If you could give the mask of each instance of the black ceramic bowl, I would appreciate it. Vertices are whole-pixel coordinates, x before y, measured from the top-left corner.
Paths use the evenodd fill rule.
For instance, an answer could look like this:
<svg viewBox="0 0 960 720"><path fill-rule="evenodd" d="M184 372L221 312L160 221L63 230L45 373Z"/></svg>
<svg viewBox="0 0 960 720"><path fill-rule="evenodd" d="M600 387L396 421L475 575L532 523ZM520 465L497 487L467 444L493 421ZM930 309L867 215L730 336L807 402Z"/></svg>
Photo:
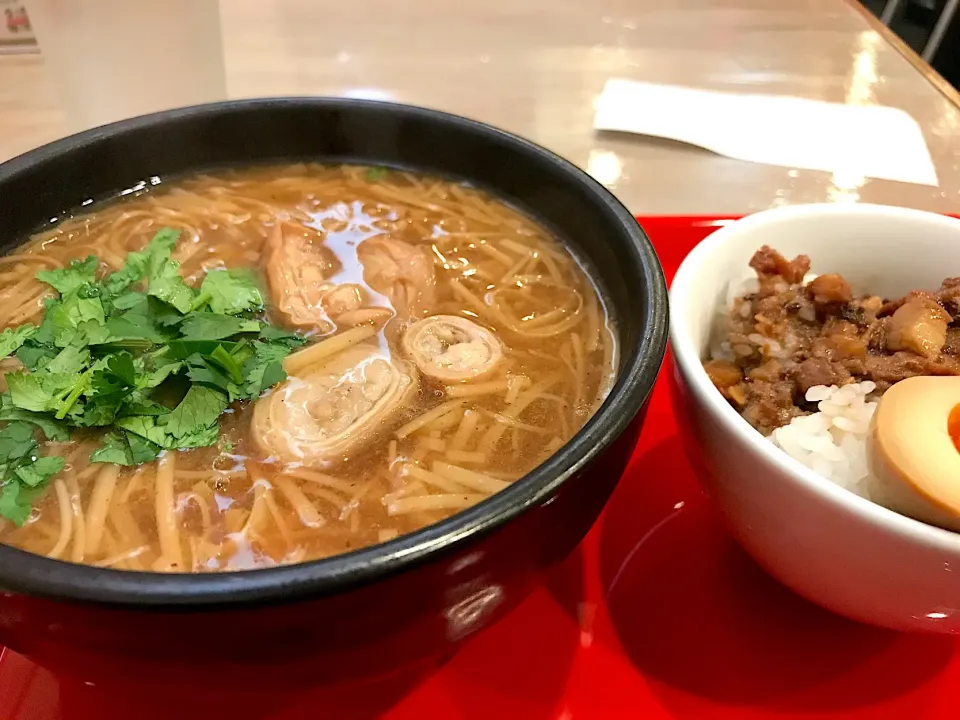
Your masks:
<svg viewBox="0 0 960 720"><path fill-rule="evenodd" d="M467 119L415 107L346 99L291 98L237 101L169 111L121 122L60 140L0 165L0 241L8 252L31 232L77 207L88 198L105 198L152 176L168 178L207 168L300 159L395 166L463 180L487 189L543 223L585 260L614 311L621 351L618 381L602 408L568 444L535 471L484 502L435 525L384 544L324 560L273 569L204 575L138 573L79 566L0 546L0 642L42 664L95 681L204 679L314 681L383 672L450 649L458 642L496 619L523 597L543 569L570 553L595 521L625 467L666 348L667 300L663 274L651 245L628 211L608 192L579 169L546 150L510 134Z"/></svg>

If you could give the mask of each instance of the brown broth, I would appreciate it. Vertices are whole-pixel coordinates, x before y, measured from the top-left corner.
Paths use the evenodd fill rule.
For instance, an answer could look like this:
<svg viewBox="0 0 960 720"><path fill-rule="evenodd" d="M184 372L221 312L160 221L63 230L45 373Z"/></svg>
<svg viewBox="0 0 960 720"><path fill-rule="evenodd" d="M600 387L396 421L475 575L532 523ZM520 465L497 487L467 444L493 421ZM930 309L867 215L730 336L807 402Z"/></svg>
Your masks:
<svg viewBox="0 0 960 720"><path fill-rule="evenodd" d="M617 359L613 328L597 290L573 256L541 227L492 197L460 184L394 171L302 164L206 174L146 189L61 222L0 262L0 324L11 326L39 319L46 286L31 278L36 270L95 253L108 268L120 267L127 252L142 248L160 227L182 230L175 255L187 280L195 284L212 268L254 267L263 273L271 234L296 243L315 263L295 257L290 272L318 269L330 283L356 283L373 331L353 347L377 347L384 358L407 361L400 337L415 320L440 314L465 318L492 332L502 344L503 358L490 374L470 382L442 382L416 371L418 388L402 409L381 421L365 443L333 461L290 465L252 439L252 404L234 404L222 418L219 446L169 453L155 463L120 470L88 462L96 437L79 438L46 451L67 456L68 465L52 482L24 527L2 522L0 542L72 561L124 569L197 572L257 568L322 558L380 542L422 528L467 507L530 471L571 438L599 406L612 384ZM373 237L407 244L433 276L430 287L396 284L386 293L369 285L357 249ZM329 312L322 327L299 327L316 343L351 330ZM273 308L267 311L270 322L291 327L291 316ZM431 412L435 418L415 429L418 419ZM365 314L348 316L362 328Z"/></svg>

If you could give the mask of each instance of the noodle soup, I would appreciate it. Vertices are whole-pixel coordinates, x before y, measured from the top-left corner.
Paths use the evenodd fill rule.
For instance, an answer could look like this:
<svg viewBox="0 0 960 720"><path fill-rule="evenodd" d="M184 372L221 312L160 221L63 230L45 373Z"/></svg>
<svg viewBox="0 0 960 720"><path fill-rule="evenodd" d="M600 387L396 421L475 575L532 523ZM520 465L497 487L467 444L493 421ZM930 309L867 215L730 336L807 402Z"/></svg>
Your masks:
<svg viewBox="0 0 960 720"><path fill-rule="evenodd" d="M38 235L0 264L0 346L12 353L3 363L7 387L0 415L10 426L39 428L31 440L8 431L9 452L5 491L10 485L0 542L55 558L119 569L188 572L250 569L317 559L393 539L469 507L517 480L563 446L598 408L615 379L616 349L610 318L593 283L573 256L543 229L499 201L468 186L382 168L294 165L200 175L104 204Z"/></svg>

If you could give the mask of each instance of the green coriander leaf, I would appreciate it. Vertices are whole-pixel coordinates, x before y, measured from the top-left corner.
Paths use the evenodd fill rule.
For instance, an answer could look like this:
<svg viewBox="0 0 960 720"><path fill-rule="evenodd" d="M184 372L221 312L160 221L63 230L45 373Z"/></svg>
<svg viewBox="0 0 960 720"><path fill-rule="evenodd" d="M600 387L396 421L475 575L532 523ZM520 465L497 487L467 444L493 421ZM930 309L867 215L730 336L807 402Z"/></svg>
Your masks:
<svg viewBox="0 0 960 720"><path fill-rule="evenodd" d="M170 257L180 236L180 231L169 228L162 228L154 235L144 252L147 261L146 270L148 278L158 273L163 266Z"/></svg>
<svg viewBox="0 0 960 720"><path fill-rule="evenodd" d="M9 392L0 396L0 421L14 422L16 421L29 423L39 428L49 440L63 442L69 440L69 433L65 425L43 413L33 412L16 407L12 402Z"/></svg>
<svg viewBox="0 0 960 720"><path fill-rule="evenodd" d="M256 320L250 320L218 313L197 311L191 313L184 318L180 326L181 336L186 340L194 340L207 341L224 339L240 333L261 332L261 323Z"/></svg>
<svg viewBox="0 0 960 720"><path fill-rule="evenodd" d="M133 464L126 437L126 433L114 432L110 432L103 435L102 446L93 452L90 456L90 462L115 463L121 465L129 465Z"/></svg>
<svg viewBox="0 0 960 720"><path fill-rule="evenodd" d="M91 255L83 260L74 260L69 263L68 267L54 270L42 270L35 275L36 279L48 284L58 291L61 295L65 295L82 286L94 283L95 279L95 272L100 265L97 256Z"/></svg>
<svg viewBox="0 0 960 720"><path fill-rule="evenodd" d="M0 492L0 514L20 524L25 521L42 485L64 466L64 460L60 458L46 458L40 457L33 426L27 422L11 421L0 432L0 470L3 488Z"/></svg>
<svg viewBox="0 0 960 720"><path fill-rule="evenodd" d="M60 304L60 300L48 297L44 298L44 316L37 330L32 339L35 344L42 345L53 345L57 334L59 330L54 323L54 311Z"/></svg>
<svg viewBox="0 0 960 720"><path fill-rule="evenodd" d="M47 306L43 321L33 339L42 344L55 344L59 347L64 347L70 344L77 344L78 335L77 330L88 327L85 323L92 322L95 326L104 324L105 317L103 307L95 286L83 285L64 295L60 301Z"/></svg>
<svg viewBox="0 0 960 720"><path fill-rule="evenodd" d="M271 363L265 366L260 382L261 393L265 390L287 379L287 374L283 367L282 363Z"/></svg>
<svg viewBox="0 0 960 720"><path fill-rule="evenodd" d="M177 447L182 449L191 448L207 447L215 445L219 439L220 429L218 424L215 423L205 428L196 428L192 431L177 438Z"/></svg>
<svg viewBox="0 0 960 720"><path fill-rule="evenodd" d="M159 332L152 324L148 325L142 322L137 322L137 318L111 317L106 323L108 334L103 344L115 346L131 346L146 349L153 345L161 344L169 340L168 336Z"/></svg>
<svg viewBox="0 0 960 720"><path fill-rule="evenodd" d="M174 328L182 322L184 315L180 313L175 309L153 298L152 299L152 316L155 324L161 328L168 332L175 332Z"/></svg>
<svg viewBox="0 0 960 720"><path fill-rule="evenodd" d="M175 331L171 328L182 321L183 315L175 309L154 297L144 296L139 301L123 311L120 317L134 324L150 329L154 333L159 333L164 340L175 337ZM137 337L143 333L137 333Z"/></svg>
<svg viewBox="0 0 960 720"><path fill-rule="evenodd" d="M249 398L259 397L262 392L277 383L286 379L287 375L283 368L282 360L290 353L290 348L283 344L258 342L254 346L254 355L245 362L243 368L243 375L245 379L244 391Z"/></svg>
<svg viewBox="0 0 960 720"><path fill-rule="evenodd" d="M227 405L226 395L216 390L198 385L193 385L175 409L167 415L158 418L146 416L123 417L115 421L117 425L164 448L169 449L209 446L215 444L219 436L218 418Z"/></svg>
<svg viewBox="0 0 960 720"><path fill-rule="evenodd" d="M192 309L197 294L195 290L187 285L179 274L179 264L170 257L180 233L167 227L157 232L143 251L128 254L126 264L124 268L108 277L104 283L104 291L109 299L116 296L146 276L147 284L147 294L159 299L184 313Z"/></svg>
<svg viewBox="0 0 960 720"><path fill-rule="evenodd" d="M228 374L234 383L242 383L244 379L241 367L231 354L222 345L218 345L218 347L210 354L209 359L214 362Z"/></svg>
<svg viewBox="0 0 960 720"><path fill-rule="evenodd" d="M112 395L100 395L83 404L81 412L71 414L70 423L78 427L107 427L113 424L124 400L124 394L117 393Z"/></svg>
<svg viewBox="0 0 960 720"><path fill-rule="evenodd" d="M254 355L255 342L246 338L241 338L230 350L230 354L235 361L242 367L247 360Z"/></svg>
<svg viewBox="0 0 960 720"><path fill-rule="evenodd" d="M157 344L145 339L136 339L130 338L96 345L91 348L97 355L110 354L125 351L137 354L148 352L156 348Z"/></svg>
<svg viewBox="0 0 960 720"><path fill-rule="evenodd" d="M25 342L36 334L38 328L31 324L25 324L15 328L10 328L4 329L0 336L0 357L5 357L17 351Z"/></svg>
<svg viewBox="0 0 960 720"><path fill-rule="evenodd" d="M138 376L136 383L137 389L150 389L158 386L170 376L178 372L184 366L182 361L168 363L159 367L152 371Z"/></svg>
<svg viewBox="0 0 960 720"><path fill-rule="evenodd" d="M137 291L128 291L112 300L112 305L114 309L122 311L129 309L147 301L148 296L144 293Z"/></svg>
<svg viewBox="0 0 960 720"><path fill-rule="evenodd" d="M81 374L53 373L43 370L35 373L10 373L5 376L13 405L22 409L37 412L62 412L57 419L62 419L76 401L87 386L92 371L88 370Z"/></svg>
<svg viewBox="0 0 960 720"><path fill-rule="evenodd" d="M19 460L23 456L34 451L37 447L33 429L29 424L21 422L9 422L0 432L0 463L7 463Z"/></svg>
<svg viewBox="0 0 960 720"><path fill-rule="evenodd" d="M125 386L131 387L135 385L137 379L137 375L132 356L126 352L120 352L108 358L105 374L110 375Z"/></svg>
<svg viewBox="0 0 960 720"><path fill-rule="evenodd" d="M86 392L90 384L94 370L92 367L76 378L72 385L66 388L66 392L61 392L60 399L53 408L55 416L58 420L64 419L67 415L71 413L82 395ZM51 375L50 378L54 379L60 376Z"/></svg>
<svg viewBox="0 0 960 720"><path fill-rule="evenodd" d="M22 526L29 517L32 511L33 493L22 491L21 483L14 481L8 481L0 491L0 516L7 518L18 526Z"/></svg>
<svg viewBox="0 0 960 720"><path fill-rule="evenodd" d="M62 457L45 456L47 457L38 457L35 461L18 467L14 472L21 482L32 488L35 488L48 480L54 475L62 470L65 465L65 459Z"/></svg>
<svg viewBox="0 0 960 720"><path fill-rule="evenodd" d="M140 416L152 416L156 417L168 414L172 411L167 407L147 397L140 391L135 391L128 396L121 407L120 413L123 417Z"/></svg>
<svg viewBox="0 0 960 720"><path fill-rule="evenodd" d="M167 356L172 359L177 360L184 360L195 354L199 354L203 356L209 356L222 344L229 353L236 347L236 343L201 340L176 340L169 343L167 349Z"/></svg>
<svg viewBox="0 0 960 720"><path fill-rule="evenodd" d="M51 409L56 401L56 396L50 387L45 386L37 375L22 373L10 373L5 376L12 403L19 408L36 412L45 412Z"/></svg>
<svg viewBox="0 0 960 720"><path fill-rule="evenodd" d="M156 417L136 415L138 416L123 417L116 420L115 425L128 431L128 432L146 439L159 446L166 449L178 449L176 439L162 428L157 426Z"/></svg>
<svg viewBox="0 0 960 720"><path fill-rule="evenodd" d="M80 347L102 344L109 338L109 331L107 327L97 319L80 322L73 331L64 331L57 340L61 347L71 346Z"/></svg>
<svg viewBox="0 0 960 720"><path fill-rule="evenodd" d="M228 270L213 270L207 273L200 287L201 294L207 296L210 308L215 313L234 315L244 312L260 311L263 307L264 300L255 276L251 271L242 269L232 269Z"/></svg>
<svg viewBox="0 0 960 720"><path fill-rule="evenodd" d="M122 352L98 360L92 367L92 376L89 384L84 391L87 401L77 417L73 418L73 424L84 427L108 426L112 424L121 408L134 390L137 377L133 359L129 353Z"/></svg>
<svg viewBox="0 0 960 720"><path fill-rule="evenodd" d="M105 317L101 301L98 297L86 298L70 294L62 302L60 310L65 313L73 328L79 328L81 324L90 321L100 324L104 323Z"/></svg>
<svg viewBox="0 0 960 720"><path fill-rule="evenodd" d="M148 256L146 260L147 294L165 302L183 313L189 312L192 308L197 295L196 291L185 283L179 272L179 264L170 257L180 232L167 230L158 232L151 241L147 250Z"/></svg>
<svg viewBox="0 0 960 720"><path fill-rule="evenodd" d="M110 349L126 349L138 352L150 350L152 345L161 345L176 337L176 331L164 326L171 314L179 321L183 318L177 311L154 298L142 298L140 302L126 310L121 315L110 317L106 322L108 336L104 342Z"/></svg>
<svg viewBox="0 0 960 720"><path fill-rule="evenodd" d="M192 385L178 406L167 416L163 418L164 429L171 434L179 438L203 431L216 422L227 406L227 399L223 393L207 387L198 385Z"/></svg>
<svg viewBox="0 0 960 720"><path fill-rule="evenodd" d="M383 179L388 175L389 171L387 168L381 167L370 167L365 170L365 176L368 181L378 181Z"/></svg>
<svg viewBox="0 0 960 720"><path fill-rule="evenodd" d="M161 450L159 446L139 436L121 431L108 433L104 436L102 447L93 452L90 457L91 462L108 463L113 463L127 466L136 465L154 460Z"/></svg>
<svg viewBox="0 0 960 720"><path fill-rule="evenodd" d="M177 272L178 264L173 261L169 261L171 269L164 274L151 279L148 291L149 295L162 300L183 313L187 313L193 308L196 291L187 285Z"/></svg>
<svg viewBox="0 0 960 720"><path fill-rule="evenodd" d="M282 344L292 348L296 348L301 346L306 343L306 339L296 333L290 332L279 327L265 324L262 329L260 335L260 339L273 344Z"/></svg>
<svg viewBox="0 0 960 720"><path fill-rule="evenodd" d="M125 433L126 439L130 450L132 461L130 464L136 465L155 460L161 451L160 447L146 439L138 436Z"/></svg>
<svg viewBox="0 0 960 720"><path fill-rule="evenodd" d="M115 298L130 286L138 282L161 266L170 257L180 233L175 230L165 228L158 231L142 251L128 253L124 268L108 276L103 283L105 295L109 298Z"/></svg>
<svg viewBox="0 0 960 720"><path fill-rule="evenodd" d="M28 342L16 351L16 356L25 366L31 370L36 370L40 365L53 358L57 353L56 348L48 346L41 346Z"/></svg>
<svg viewBox="0 0 960 720"><path fill-rule="evenodd" d="M60 351L44 368L44 372L51 373L73 374L82 373L90 361L90 352L86 349L79 349L73 346L67 346Z"/></svg>
<svg viewBox="0 0 960 720"><path fill-rule="evenodd" d="M227 394L230 401L247 398L240 386L231 380L218 365L198 354L190 356L187 362L188 367L187 376L191 382L215 387Z"/></svg>
<svg viewBox="0 0 960 720"><path fill-rule="evenodd" d="M251 314L263 310L264 298L254 273L246 270L217 270L208 272L198 290L186 284L172 255L179 233L166 228L157 233L144 250L128 254L123 268L97 282L99 262L93 255L66 268L41 272L37 277L56 289L60 297L45 299L42 323L0 331L0 358L15 353L29 371L6 374L8 390L0 400L0 462L0 514L21 523L29 516L30 507L51 477L64 468L64 458L41 456L36 434L37 428L52 440L69 440L69 428L105 427L102 446L91 455L91 461L131 465L154 460L161 450L217 445L219 437L219 417L233 400L254 397L284 377L282 358L306 341L301 337L251 318ZM182 400L172 409L159 401L179 396Z"/></svg>

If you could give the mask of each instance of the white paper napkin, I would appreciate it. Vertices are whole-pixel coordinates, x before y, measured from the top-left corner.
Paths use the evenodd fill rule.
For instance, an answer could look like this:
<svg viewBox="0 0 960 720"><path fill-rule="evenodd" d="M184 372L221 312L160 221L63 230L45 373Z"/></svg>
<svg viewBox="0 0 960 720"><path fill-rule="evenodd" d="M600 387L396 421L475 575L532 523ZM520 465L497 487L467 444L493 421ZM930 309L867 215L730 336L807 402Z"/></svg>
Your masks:
<svg viewBox="0 0 960 720"><path fill-rule="evenodd" d="M784 96L769 96L728 93L610 78L597 100L594 129L628 132L671 139L692 144L731 158L773 165L862 175L866 177L937 186L938 176L918 123L903 110L882 106L856 106Z"/></svg>

